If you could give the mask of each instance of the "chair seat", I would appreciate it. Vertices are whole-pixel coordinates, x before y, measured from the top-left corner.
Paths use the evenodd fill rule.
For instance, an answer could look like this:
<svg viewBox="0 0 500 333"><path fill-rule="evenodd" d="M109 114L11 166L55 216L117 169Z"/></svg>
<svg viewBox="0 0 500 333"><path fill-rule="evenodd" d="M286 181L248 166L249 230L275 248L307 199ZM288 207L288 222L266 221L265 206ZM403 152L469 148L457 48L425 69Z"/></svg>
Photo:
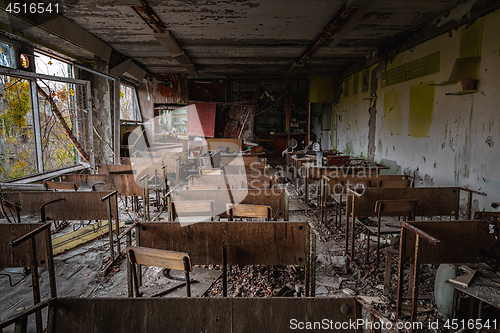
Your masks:
<svg viewBox="0 0 500 333"><path fill-rule="evenodd" d="M372 235L383 234L395 234L400 232L399 221L390 219L385 221L385 219L381 221L380 232L378 231L377 224L376 220L364 217L357 217L356 222L364 228L368 230Z"/></svg>

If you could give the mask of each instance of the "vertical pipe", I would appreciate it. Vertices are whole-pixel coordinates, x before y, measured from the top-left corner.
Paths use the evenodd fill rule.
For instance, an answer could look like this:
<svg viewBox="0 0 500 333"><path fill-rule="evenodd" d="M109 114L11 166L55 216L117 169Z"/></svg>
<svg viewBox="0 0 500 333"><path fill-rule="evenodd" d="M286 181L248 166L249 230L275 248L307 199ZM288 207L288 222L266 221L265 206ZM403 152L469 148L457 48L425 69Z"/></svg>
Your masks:
<svg viewBox="0 0 500 333"><path fill-rule="evenodd" d="M223 272L222 271L223 282L223 297L227 297L227 250L226 245L223 245L222 250L223 268L222 266Z"/></svg>
<svg viewBox="0 0 500 333"><path fill-rule="evenodd" d="M31 245L31 262L30 269L31 267L32 284L34 303L34 305L40 303L40 291L38 271L38 266L36 252L36 243L35 238L33 235L30 239ZM42 314L40 309L35 313L36 319L36 325L37 333L43 333L42 320Z"/></svg>

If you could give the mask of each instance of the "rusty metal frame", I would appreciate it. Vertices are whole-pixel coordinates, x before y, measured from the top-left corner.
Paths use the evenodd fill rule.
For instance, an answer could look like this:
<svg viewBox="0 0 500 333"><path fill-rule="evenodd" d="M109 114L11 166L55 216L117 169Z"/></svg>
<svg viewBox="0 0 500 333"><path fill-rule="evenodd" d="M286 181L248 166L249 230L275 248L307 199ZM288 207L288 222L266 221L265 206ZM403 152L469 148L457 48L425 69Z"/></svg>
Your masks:
<svg viewBox="0 0 500 333"><path fill-rule="evenodd" d="M357 216L376 217L375 209L369 211L365 209L360 213L356 211L356 201L362 199L366 192L380 192L377 196L377 200L395 199L392 197L385 197L385 193L394 193L392 195L400 198L414 199L411 196L414 191L416 197L420 197L419 192L429 192L429 194L425 197L430 198L434 191L454 191L456 199L454 203L455 207L449 212L454 216L455 220L458 220L459 209L460 205L460 191L471 191L468 193L475 193L481 195L485 193L470 190L458 187L454 187L404 188L375 188L372 187L364 189L364 193L359 193L354 190L348 189L346 194L347 200L346 216L345 235L345 245L344 254L352 261L354 257L354 247L355 237L354 228ZM427 205L423 205L419 200L417 207L416 216L426 216ZM431 200L433 209L437 210L441 206L436 205L436 200ZM351 202L349 202L349 197L351 197ZM444 213L440 215L448 215Z"/></svg>
<svg viewBox="0 0 500 333"><path fill-rule="evenodd" d="M449 221L445 222L401 222L400 252L399 256L398 279L397 301L396 308L396 318L399 318L401 314L403 286L403 274L404 266L407 261L413 266L410 282L412 300L410 322L415 322L417 314L419 266L423 263L436 263L434 258L437 254L425 255L430 250L434 249L434 246L442 247L442 253L447 253L451 251L456 251L455 244L449 243L451 238L457 239L461 242L466 242L470 244L475 241L477 246L471 246L467 247L467 252L474 252L468 256L477 258L480 254L478 249L488 245L492 246L495 242L494 235L484 231L485 225L489 223L488 221ZM439 239L418 227L424 227L433 225L433 228L439 228L442 234L438 235ZM468 262L470 258L462 258L448 259L455 258L449 255L447 259L439 261L449 263ZM415 236L415 241L413 257L408 257L409 246L408 241L411 240L409 233ZM445 228L441 228L446 223L451 224ZM429 248L426 244L433 245ZM423 251L426 246L428 251ZM456 223L456 227L450 225ZM478 233L473 233L475 229Z"/></svg>
<svg viewBox="0 0 500 333"><path fill-rule="evenodd" d="M30 271L31 270L34 307L7 320L0 322L0 331L4 328L9 326L14 323L16 332L26 332L27 322L27 317L34 313L36 318L36 327L37 333L42 333L43 331L41 310L52 302L57 296L54 264L52 251L51 234L50 230L51 224L47 223L44 224L31 224L33 227L38 226L37 228L10 242L11 247L15 248L27 242L29 245ZM36 242L35 237L43 232L46 250L46 263L48 268L51 299L45 302L41 302L40 284L38 272L38 259ZM51 308L48 315L49 326L55 314L55 309ZM9 228L17 228L20 224L11 224Z"/></svg>
<svg viewBox="0 0 500 333"><path fill-rule="evenodd" d="M305 286L305 295L314 297L315 281L316 237L308 222L199 222L182 228L178 223L167 222L149 222L136 224L136 245L153 248L189 253L194 264L224 264L218 248L227 245L227 256L226 264L245 264L286 265L291 264L304 265L306 277ZM289 236L282 236L287 239L285 246L276 248L276 252L269 249L268 255L263 255L259 249L266 245L266 237L274 233L280 232L283 228ZM233 237L243 234L249 236L243 239ZM246 241L246 246L241 243Z"/></svg>

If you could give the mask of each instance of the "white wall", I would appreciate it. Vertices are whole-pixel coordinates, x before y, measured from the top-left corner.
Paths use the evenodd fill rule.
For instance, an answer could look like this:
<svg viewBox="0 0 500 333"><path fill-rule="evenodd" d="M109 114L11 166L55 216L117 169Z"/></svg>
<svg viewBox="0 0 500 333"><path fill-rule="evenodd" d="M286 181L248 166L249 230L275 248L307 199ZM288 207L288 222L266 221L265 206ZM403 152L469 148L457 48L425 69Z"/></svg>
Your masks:
<svg viewBox="0 0 500 333"><path fill-rule="evenodd" d="M357 95L352 94L352 76L350 80L350 92L348 97L342 97L336 107L338 148L353 155L367 156L369 124L369 103L375 103L377 111L375 130L375 161L388 160L394 161L408 174L417 174L426 180L424 185L449 186L460 186L488 193L486 198L477 196L479 209L491 210L490 202L500 202L500 33L500 12L495 12L477 21L467 32L464 27L433 39L398 55L387 66L387 71L440 50L440 70L436 73L382 88L380 78L378 78L377 100L368 100L369 92L361 93L361 79ZM461 83L443 86L432 86L428 84L448 81L455 59L469 56L479 52L481 59L474 76L478 80L477 93L458 96L450 96L445 94L462 91ZM417 126L415 118L424 117L423 125ZM480 37L471 40L471 35ZM370 69L370 75L375 66Z"/></svg>

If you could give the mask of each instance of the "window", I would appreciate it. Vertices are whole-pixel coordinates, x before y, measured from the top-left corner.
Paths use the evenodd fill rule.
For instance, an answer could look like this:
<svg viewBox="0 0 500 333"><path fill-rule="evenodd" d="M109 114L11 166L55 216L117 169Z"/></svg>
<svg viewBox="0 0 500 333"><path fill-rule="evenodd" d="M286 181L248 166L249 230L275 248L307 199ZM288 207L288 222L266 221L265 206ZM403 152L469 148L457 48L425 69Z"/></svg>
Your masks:
<svg viewBox="0 0 500 333"><path fill-rule="evenodd" d="M77 106L75 95L75 85L63 82L37 79L36 81L38 94L38 110L40 123L41 150L43 161L44 171L48 171L72 165L77 163L77 154L72 142L67 135L66 130L58 116L61 115L71 132L75 135L76 124ZM71 64L67 63L39 53L35 53L35 60L36 72L42 74L71 78L72 76L72 68ZM43 89L43 93L38 89Z"/></svg>
<svg viewBox="0 0 500 333"><path fill-rule="evenodd" d="M30 90L30 82L23 79L2 75L0 75L0 180L6 180L25 176L33 174L37 172L37 160L36 155Z"/></svg>
<svg viewBox="0 0 500 333"><path fill-rule="evenodd" d="M0 66L8 67L12 68L16 68L16 60L14 47L12 45L2 42L0 42Z"/></svg>
<svg viewBox="0 0 500 333"><path fill-rule="evenodd" d="M137 98L135 88L126 85L120 84L120 119L128 121L142 121L142 120L138 106Z"/></svg>

